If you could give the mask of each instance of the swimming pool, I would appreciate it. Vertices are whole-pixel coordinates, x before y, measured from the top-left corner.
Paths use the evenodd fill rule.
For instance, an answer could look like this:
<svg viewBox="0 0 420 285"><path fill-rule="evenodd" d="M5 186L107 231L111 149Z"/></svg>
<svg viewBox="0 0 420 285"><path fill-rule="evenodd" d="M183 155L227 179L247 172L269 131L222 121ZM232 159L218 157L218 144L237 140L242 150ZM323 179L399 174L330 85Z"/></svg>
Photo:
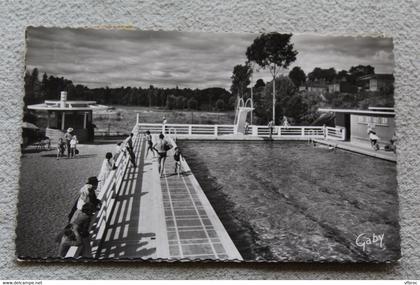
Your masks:
<svg viewBox="0 0 420 285"><path fill-rule="evenodd" d="M380 261L397 260L400 256L400 243L398 217L398 201L395 163L340 150L331 151L323 147L314 147L304 142L289 141L283 142L257 142L177 141L193 172L242 255L246 259L269 259L298 262L319 261ZM378 243L362 247L362 242L373 234L377 235L384 234L382 246ZM356 238L363 234L357 244Z"/></svg>

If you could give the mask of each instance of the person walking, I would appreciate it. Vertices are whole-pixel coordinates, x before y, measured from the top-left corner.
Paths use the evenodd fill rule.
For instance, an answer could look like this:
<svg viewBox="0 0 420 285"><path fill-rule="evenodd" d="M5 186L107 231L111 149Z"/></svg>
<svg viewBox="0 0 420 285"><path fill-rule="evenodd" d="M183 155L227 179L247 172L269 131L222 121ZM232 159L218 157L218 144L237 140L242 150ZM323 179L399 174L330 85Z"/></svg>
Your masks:
<svg viewBox="0 0 420 285"><path fill-rule="evenodd" d="M71 153L70 144L71 139L72 141L73 134L72 136L73 128L68 128L66 134L65 132L64 139L66 144L67 152L67 157L70 158Z"/></svg>
<svg viewBox="0 0 420 285"><path fill-rule="evenodd" d="M77 137L78 136L74 135L71 140L70 143L70 158L74 158L77 153L77 146L78 142Z"/></svg>
<svg viewBox="0 0 420 285"><path fill-rule="evenodd" d="M146 135L145 137L148 144L148 146L146 154L146 158L148 157L149 151L151 151L153 155L153 158L155 158L155 152L153 148L153 143L151 134L149 130L147 132L146 130Z"/></svg>
<svg viewBox="0 0 420 285"><path fill-rule="evenodd" d="M106 181L111 171L116 168L112 153L111 152L107 152L105 156L105 158L102 164L100 172L98 176L99 183L98 181L98 187L97 191L100 192L105 184Z"/></svg>
<svg viewBox="0 0 420 285"><path fill-rule="evenodd" d="M133 138L134 134L132 132L129 136L129 137L126 138L125 143L126 150L128 151L130 157L130 161L135 169L137 167L136 163L135 152L134 154Z"/></svg>
<svg viewBox="0 0 420 285"><path fill-rule="evenodd" d="M158 165L159 163L158 169L161 179L163 176L166 158L167 156L167 151L171 149L173 147L164 139L164 135L162 134L160 134L158 140L153 147L157 152L158 154Z"/></svg>

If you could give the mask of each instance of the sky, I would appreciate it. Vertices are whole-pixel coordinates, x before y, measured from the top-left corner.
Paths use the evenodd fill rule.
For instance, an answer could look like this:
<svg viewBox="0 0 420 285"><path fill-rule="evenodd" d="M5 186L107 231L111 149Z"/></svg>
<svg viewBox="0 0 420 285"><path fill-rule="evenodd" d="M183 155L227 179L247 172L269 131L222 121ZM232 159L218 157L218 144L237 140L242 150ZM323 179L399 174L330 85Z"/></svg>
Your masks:
<svg viewBox="0 0 420 285"><path fill-rule="evenodd" d="M36 67L41 73L67 78L77 84L82 84L92 88L129 86L146 88L150 85L167 88L197 88L220 87L230 89L233 66L246 62L245 52L247 48L259 34L161 31L115 30L46 28L27 28L27 38L26 69L31 70ZM287 74L294 66L300 66L307 74L316 67L327 68L334 67L337 71L361 64L375 67L375 73L393 73L394 62L392 38L352 37L337 37L308 34L293 34L291 41L298 52L297 60L283 73ZM270 82L270 73L260 68L253 74L253 82L260 78Z"/></svg>

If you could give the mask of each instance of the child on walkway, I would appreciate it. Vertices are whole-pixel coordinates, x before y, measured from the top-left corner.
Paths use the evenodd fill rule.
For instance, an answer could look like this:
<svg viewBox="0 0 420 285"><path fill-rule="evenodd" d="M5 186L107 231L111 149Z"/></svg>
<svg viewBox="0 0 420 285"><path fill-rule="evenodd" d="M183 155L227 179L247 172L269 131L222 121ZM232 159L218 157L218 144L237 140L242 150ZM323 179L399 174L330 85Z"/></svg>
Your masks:
<svg viewBox="0 0 420 285"><path fill-rule="evenodd" d="M74 158L76 154L77 146L78 141L76 135L74 135L71 140L70 143L70 158Z"/></svg>
<svg viewBox="0 0 420 285"><path fill-rule="evenodd" d="M146 158L148 157L149 149L152 152L153 156L154 159L155 157L155 152L153 148L153 144L152 137L150 131L146 131L146 135L145 137L148 144L148 146L146 154Z"/></svg>
<svg viewBox="0 0 420 285"><path fill-rule="evenodd" d="M181 157L182 157L180 149L177 147L175 147L174 151L175 169L175 174L179 175L177 176L179 177L182 170Z"/></svg>

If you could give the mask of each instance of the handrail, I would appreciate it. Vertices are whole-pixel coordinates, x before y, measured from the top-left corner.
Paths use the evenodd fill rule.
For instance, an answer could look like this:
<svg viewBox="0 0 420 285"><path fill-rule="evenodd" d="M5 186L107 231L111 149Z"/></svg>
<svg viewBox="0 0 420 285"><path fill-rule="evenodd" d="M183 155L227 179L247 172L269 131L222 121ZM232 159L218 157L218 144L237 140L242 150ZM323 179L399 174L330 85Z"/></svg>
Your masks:
<svg viewBox="0 0 420 285"><path fill-rule="evenodd" d="M89 233L93 230L91 237L94 238L91 242L93 246L92 247L93 252L98 249L99 245L102 241L111 212L114 205L114 201L113 197L119 193L126 171L130 162L130 157L125 150L127 146L124 141L121 148L122 150L116 160L116 169L112 170L108 176L97 197L101 202L101 206L92 219L89 229ZM65 257L67 258L80 256L82 248L82 244L81 246L74 246L70 247ZM133 129L132 133L134 134L133 139L133 145L137 144L140 138L137 124ZM100 253L96 251L96 255Z"/></svg>
<svg viewBox="0 0 420 285"><path fill-rule="evenodd" d="M195 135L210 136L231 135L235 134L235 125L212 125L190 124L165 124L165 129L162 124L156 123L138 123L139 131L144 131L148 130L153 133L160 132L170 133L175 132L178 137ZM272 135L278 137L295 138L293 137L306 138L310 137L315 138L324 138L326 130L324 126L275 126L273 128ZM255 125L250 126L252 136L270 136L270 130L269 126Z"/></svg>

